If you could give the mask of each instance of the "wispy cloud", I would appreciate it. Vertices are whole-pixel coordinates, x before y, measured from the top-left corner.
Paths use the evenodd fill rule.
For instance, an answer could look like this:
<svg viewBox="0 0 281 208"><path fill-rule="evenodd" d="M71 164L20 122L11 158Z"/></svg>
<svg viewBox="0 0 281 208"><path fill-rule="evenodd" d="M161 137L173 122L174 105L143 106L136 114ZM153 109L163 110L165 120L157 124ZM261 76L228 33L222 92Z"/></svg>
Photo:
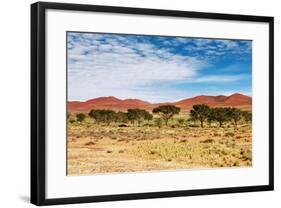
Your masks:
<svg viewBox="0 0 281 208"><path fill-rule="evenodd" d="M199 39L177 38L159 37L128 35L94 34L96 33L68 33L68 91L70 100L86 100L94 97L107 96L114 96L122 98L137 98L147 100L152 102L173 100L178 98L182 92L180 89L167 89L166 85L185 82L190 83L215 82L219 83L226 82L234 82L245 78L239 75L227 75L219 76L211 75L205 76L204 72L210 64L208 60L209 56L218 56L225 54L227 50L234 52L240 51L243 45L243 53L248 53L244 47L248 44L232 42L207 39ZM204 56L208 56L205 60Z"/></svg>
<svg viewBox="0 0 281 208"><path fill-rule="evenodd" d="M213 76L203 76L195 78L191 80L187 80L187 82L198 83L229 83L243 80L247 80L248 79L252 76L243 74L244 75L231 75Z"/></svg>

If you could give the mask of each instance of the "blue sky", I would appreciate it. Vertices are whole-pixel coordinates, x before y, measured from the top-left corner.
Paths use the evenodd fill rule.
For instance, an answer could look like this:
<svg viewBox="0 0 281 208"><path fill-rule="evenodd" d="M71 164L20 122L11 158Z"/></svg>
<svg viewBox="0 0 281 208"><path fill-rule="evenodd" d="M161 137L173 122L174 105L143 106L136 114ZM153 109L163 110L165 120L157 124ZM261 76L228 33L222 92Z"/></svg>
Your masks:
<svg viewBox="0 0 281 208"><path fill-rule="evenodd" d="M68 74L68 100L79 100L83 101L97 97L114 96L122 99L133 98L145 100L153 103L158 102L176 101L187 98L199 95L229 95L237 92L251 96L252 86L252 41L246 40L231 40L219 39L176 37L110 34L67 32Z"/></svg>

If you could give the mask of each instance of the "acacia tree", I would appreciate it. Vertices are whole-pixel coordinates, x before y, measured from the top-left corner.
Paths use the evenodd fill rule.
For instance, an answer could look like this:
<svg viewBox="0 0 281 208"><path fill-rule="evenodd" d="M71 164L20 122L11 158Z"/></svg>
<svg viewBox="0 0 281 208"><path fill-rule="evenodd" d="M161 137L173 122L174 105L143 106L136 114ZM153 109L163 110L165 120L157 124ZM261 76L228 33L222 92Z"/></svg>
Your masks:
<svg viewBox="0 0 281 208"><path fill-rule="evenodd" d="M128 119L129 120L134 123L136 121L138 124L139 126L144 120L148 120L148 121L153 119L153 116L147 111L142 109L138 109L136 108L134 109L128 109L127 115Z"/></svg>
<svg viewBox="0 0 281 208"><path fill-rule="evenodd" d="M230 108L228 112L228 115L229 119L233 121L235 129L237 128L238 121L239 122L242 118L242 111L240 109L234 108Z"/></svg>
<svg viewBox="0 0 281 208"><path fill-rule="evenodd" d="M202 104L196 104L198 105L193 105L192 109L190 111L190 117L195 120L199 120L202 128L204 127L204 121L207 119L210 112L210 107L208 105Z"/></svg>
<svg viewBox="0 0 281 208"><path fill-rule="evenodd" d="M119 111L119 112L116 113L116 120L117 122L126 123L128 122L128 117L127 113Z"/></svg>
<svg viewBox="0 0 281 208"><path fill-rule="evenodd" d="M248 111L242 111L242 115L246 123L250 123L248 122L252 121L252 113Z"/></svg>
<svg viewBox="0 0 281 208"><path fill-rule="evenodd" d="M212 109L214 108L210 108L209 113L207 119L207 121L210 127L211 127L213 121L216 121L215 115L215 111Z"/></svg>
<svg viewBox="0 0 281 208"><path fill-rule="evenodd" d="M102 123L106 123L108 125L113 121L117 120L116 119L116 113L112 110L91 110L88 115L92 118L99 124L100 122Z"/></svg>
<svg viewBox="0 0 281 208"><path fill-rule="evenodd" d="M94 119L97 124L99 124L101 120L101 110L98 110L92 109L88 114L90 118Z"/></svg>
<svg viewBox="0 0 281 208"><path fill-rule="evenodd" d="M180 110L180 108L172 105L164 105L160 106L156 108L154 108L152 112L159 115L164 121L166 126L167 124L168 126L168 122L174 115L179 114Z"/></svg>
<svg viewBox="0 0 281 208"><path fill-rule="evenodd" d="M144 120L149 121L153 119L153 115L148 112L149 111L143 110L142 109L142 113Z"/></svg>
<svg viewBox="0 0 281 208"><path fill-rule="evenodd" d="M213 114L214 118L213 116L214 120L216 120L218 122L220 127L222 127L224 122L228 121L229 119L229 109L231 108L213 108L212 111L213 109Z"/></svg>

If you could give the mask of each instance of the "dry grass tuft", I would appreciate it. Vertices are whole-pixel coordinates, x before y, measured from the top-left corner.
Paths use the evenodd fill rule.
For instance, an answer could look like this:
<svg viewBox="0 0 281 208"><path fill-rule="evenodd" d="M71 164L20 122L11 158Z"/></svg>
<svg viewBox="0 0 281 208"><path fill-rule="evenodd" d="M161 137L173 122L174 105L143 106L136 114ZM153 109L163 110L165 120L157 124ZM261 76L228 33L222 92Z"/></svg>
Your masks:
<svg viewBox="0 0 281 208"><path fill-rule="evenodd" d="M100 126L91 123L77 124L75 122L68 125L68 175L75 175L112 172L129 172L155 170L170 170L196 168L240 167L252 165L252 134L250 125L239 126L235 132L233 128L228 128L204 127L206 128L188 126L182 127L175 125L175 129L170 126L164 126L160 127L148 125L138 127L131 125L124 127L118 127L118 125Z"/></svg>

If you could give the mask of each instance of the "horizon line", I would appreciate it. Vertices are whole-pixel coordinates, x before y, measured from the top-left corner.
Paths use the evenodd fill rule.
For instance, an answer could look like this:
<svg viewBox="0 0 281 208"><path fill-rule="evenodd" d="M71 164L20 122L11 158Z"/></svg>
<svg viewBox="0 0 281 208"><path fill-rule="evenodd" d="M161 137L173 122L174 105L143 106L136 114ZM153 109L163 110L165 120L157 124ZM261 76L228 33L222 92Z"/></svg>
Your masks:
<svg viewBox="0 0 281 208"><path fill-rule="evenodd" d="M236 92L238 93L233 93L229 95L225 95L221 94L217 95L210 95L202 94L185 98L182 98L178 100L174 101L158 102L149 102L149 101L137 98L126 98L122 99L115 96L106 96L96 97L84 100L68 100L67 98L67 102L88 102L88 101L100 98L115 98L122 101L129 100L138 100L149 103L150 104L168 103L170 103L179 102L187 99L191 99L197 97L204 96L215 97L222 96L229 97L234 95L237 94L245 96L252 98L252 96L242 93Z"/></svg>

